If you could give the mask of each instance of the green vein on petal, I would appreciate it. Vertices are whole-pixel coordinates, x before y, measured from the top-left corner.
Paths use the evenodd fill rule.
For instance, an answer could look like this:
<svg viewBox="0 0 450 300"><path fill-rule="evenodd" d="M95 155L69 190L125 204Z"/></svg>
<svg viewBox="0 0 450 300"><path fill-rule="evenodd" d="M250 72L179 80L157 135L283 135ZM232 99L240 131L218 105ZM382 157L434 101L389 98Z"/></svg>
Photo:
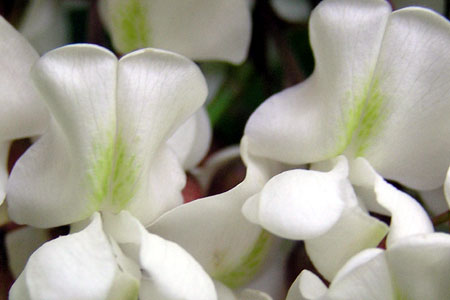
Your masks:
<svg viewBox="0 0 450 300"><path fill-rule="evenodd" d="M372 138L380 132L382 121L386 119L386 112L383 111L385 100L385 96L381 93L378 80L374 79L371 84L367 84L362 93L357 93L352 102L354 104L348 109L344 118L343 133L339 140L336 153L341 154L345 151L350 153L353 157L364 156L365 152L370 145L370 139ZM348 91L347 97L352 97L352 91Z"/></svg>
<svg viewBox="0 0 450 300"><path fill-rule="evenodd" d="M136 162L135 155L131 155L127 145L118 133L116 138L112 130L106 134L106 142L100 138L93 146L93 155L92 159L93 163L88 174L88 180L92 190L90 199L90 203L95 210L99 210L101 207L112 212L118 212L125 208L126 206L134 196L136 192L140 167Z"/></svg>
<svg viewBox="0 0 450 300"><path fill-rule="evenodd" d="M213 278L225 284L231 288L235 288L239 287L243 285L253 278L260 269L264 260L267 255L273 240L271 234L264 230L260 234L253 247L247 255L242 258L240 263L234 269L220 272L219 274L213 276Z"/></svg>
<svg viewBox="0 0 450 300"><path fill-rule="evenodd" d="M118 37L120 45L120 51L124 53L130 52L137 49L150 46L150 29L146 16L149 9L149 1L131 0L126 1L116 1L119 5L112 16L112 26L115 27Z"/></svg>

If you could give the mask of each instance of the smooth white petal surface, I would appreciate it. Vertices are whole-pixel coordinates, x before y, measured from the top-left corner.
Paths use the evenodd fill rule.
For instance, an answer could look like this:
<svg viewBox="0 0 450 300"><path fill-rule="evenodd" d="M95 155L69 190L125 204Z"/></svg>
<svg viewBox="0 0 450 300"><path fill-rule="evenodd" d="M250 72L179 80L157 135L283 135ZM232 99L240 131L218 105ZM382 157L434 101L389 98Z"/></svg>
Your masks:
<svg viewBox="0 0 450 300"><path fill-rule="evenodd" d="M323 235L339 220L352 187L346 178L348 173L345 157L336 164L334 169L329 172L323 172L299 169L287 171L271 178L258 195L251 198L244 208L244 214L251 216L257 216L258 223L271 232L282 237L292 239L308 239ZM250 211L258 210L257 215ZM252 207L248 206L253 203Z"/></svg>
<svg viewBox="0 0 450 300"><path fill-rule="evenodd" d="M102 229L100 216L96 214L88 227L81 232L58 238L43 245L31 256L24 270L11 289L9 297L13 300L40 299L50 300L54 299L95 300L106 299L116 274L119 270L109 243Z"/></svg>
<svg viewBox="0 0 450 300"><path fill-rule="evenodd" d="M320 278L310 271L305 269L301 272L297 278L291 286L288 292L286 300L301 300L318 299L327 292L327 288Z"/></svg>
<svg viewBox="0 0 450 300"><path fill-rule="evenodd" d="M24 269L28 259L32 253L51 238L48 230L35 228L27 226L8 232L5 238L5 245L7 253L9 269L14 277L17 278Z"/></svg>
<svg viewBox="0 0 450 300"><path fill-rule="evenodd" d="M445 184L437 189L426 191L419 191L420 198L423 202L423 206L429 214L433 217L441 214L448 210L449 210L449 204L446 200L447 198L445 195Z"/></svg>
<svg viewBox="0 0 450 300"><path fill-rule="evenodd" d="M383 249L368 249L353 257L339 272L330 286L327 296L331 299L362 300L360 299L371 300L392 300L397 299L394 295L394 291L391 282L390 272Z"/></svg>
<svg viewBox="0 0 450 300"><path fill-rule="evenodd" d="M190 0L181 2L176 0L102 0L100 4L100 13L112 37L113 44L117 50L123 53L150 46L176 52L195 60L223 60L235 63L240 63L246 58L250 37L251 23L248 5L245 0Z"/></svg>
<svg viewBox="0 0 450 300"><path fill-rule="evenodd" d="M2 54L0 58L0 67L2 71L0 73L0 140L3 141L32 136L43 133L48 123L49 116L47 111L40 99L32 83L29 73L32 66L39 58L38 54L20 33L19 33L6 21L0 15L0 34L2 37L2 43L0 43L0 51Z"/></svg>
<svg viewBox="0 0 450 300"><path fill-rule="evenodd" d="M268 99L253 113L248 122L245 131L250 143L250 152L284 162L298 164L320 161L341 154L351 140L359 121L371 82L390 9L389 3L381 0L369 1L352 0L348 1L333 0L320 3L312 13L309 25L309 35L315 58L315 69L313 75L304 82L281 92Z"/></svg>
<svg viewBox="0 0 450 300"><path fill-rule="evenodd" d="M100 47L87 45L75 45L57 49L44 55L33 68L32 73L34 81L53 116L49 130L17 161L8 183L8 203L10 216L16 223L24 223L38 227L50 227L75 222L87 217L100 206L106 193L104 183L108 178L108 164L111 159L114 142L115 124L115 93L117 60L112 53Z"/></svg>
<svg viewBox="0 0 450 300"><path fill-rule="evenodd" d="M186 183L186 175L176 156L170 147L163 145L157 153L151 166L149 172L148 182L145 186L147 196L139 197L138 200L131 202L127 210L140 220L142 220L144 226L148 225L158 217L173 208L183 203L183 198L181 192Z"/></svg>
<svg viewBox="0 0 450 300"><path fill-rule="evenodd" d="M183 299L190 300L213 300L217 298L213 282L199 264L182 248L176 244L146 231L136 218L132 217L129 213L125 211L116 216L110 215L105 215L105 231L111 235L118 242L119 246L123 246L126 253L131 254L140 266L142 274L141 285L139 293L140 299L150 299L173 300Z"/></svg>
<svg viewBox="0 0 450 300"><path fill-rule="evenodd" d="M338 222L328 231L323 235L313 239L306 240L305 245L308 256L316 268L327 280L331 281L342 266L353 256L365 249L375 247L379 244L388 232L388 226L374 218L356 206L344 210Z"/></svg>
<svg viewBox="0 0 450 300"><path fill-rule="evenodd" d="M42 54L48 51L68 43L69 41L68 25L65 18L63 9L60 1L56 0L31 0L28 4L18 28L20 32L24 35L37 51Z"/></svg>
<svg viewBox="0 0 450 300"><path fill-rule="evenodd" d="M417 300L424 299L437 300L450 298L450 235L441 233L420 235L401 240L392 245L386 252L386 256L396 289L400 299L406 299Z"/></svg>
<svg viewBox="0 0 450 300"><path fill-rule="evenodd" d="M395 180L417 189L432 189L441 186L450 161L450 120L448 116L450 112L450 54L447 50L450 46L450 23L444 18L428 10L417 8L409 8L394 12L389 19L383 39L377 63L373 77L370 98L365 112L366 124L360 131L359 143L362 148L359 154L367 158L371 164L383 177Z"/></svg>
<svg viewBox="0 0 450 300"><path fill-rule="evenodd" d="M119 174L113 185L124 185L114 196L119 201L130 202L131 207L136 202L142 202L147 201L151 192L148 183L151 179L149 170L156 159L156 154L175 130L189 118L202 105L206 98L207 90L205 80L198 67L191 61L174 53L153 49L147 49L134 52L122 58L119 63L118 74L117 101L117 119L118 129L116 139L116 161L115 172ZM148 224L155 216L154 212L151 219L139 219L144 224ZM152 201L162 201L153 197Z"/></svg>
<svg viewBox="0 0 450 300"><path fill-rule="evenodd" d="M233 291L225 285L220 282L215 280L214 282L218 298L218 300L237 300L237 299Z"/></svg>
<svg viewBox="0 0 450 300"><path fill-rule="evenodd" d="M174 150L183 166L185 170L189 170L195 167L204 157L208 152L212 137L212 130L206 110L203 106L197 113L192 116L175 131L168 141L169 146Z"/></svg>

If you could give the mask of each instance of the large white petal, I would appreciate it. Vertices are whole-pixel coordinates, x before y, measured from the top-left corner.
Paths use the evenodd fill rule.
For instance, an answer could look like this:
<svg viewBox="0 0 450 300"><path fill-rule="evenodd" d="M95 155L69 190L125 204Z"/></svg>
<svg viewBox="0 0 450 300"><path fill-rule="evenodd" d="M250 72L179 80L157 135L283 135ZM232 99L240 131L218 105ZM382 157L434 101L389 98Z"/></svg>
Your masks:
<svg viewBox="0 0 450 300"><path fill-rule="evenodd" d="M332 171L326 172L298 169L284 172L270 179L258 195L253 197L245 204L243 211L253 221L251 216L256 216L258 223L271 232L282 237L292 239L310 239L321 235L328 231L339 219L347 201L347 197L355 197L350 184L346 177L348 173L346 159L342 156ZM257 214L251 212L256 210Z"/></svg>
<svg viewBox="0 0 450 300"><path fill-rule="evenodd" d="M250 143L250 152L284 162L299 164L320 161L340 154L349 143L358 124L370 85L386 23L390 12L390 5L383 0L367 1L352 0L348 1L332 0L320 3L313 12L310 19L309 30L311 44L314 51L316 65L313 75L306 81L271 97L260 106L248 121L245 131Z"/></svg>
<svg viewBox="0 0 450 300"><path fill-rule="evenodd" d="M450 112L450 54L447 50L450 46L450 23L444 18L428 10L419 8L409 8L394 12L390 18L384 35L376 68L373 77L371 90L359 134L356 142L359 146L359 155L367 158L374 167L383 177L395 180L417 189L433 189L442 185L450 160L450 120L448 116Z"/></svg>
<svg viewBox="0 0 450 300"><path fill-rule="evenodd" d="M18 277L25 267L28 259L32 253L51 238L48 230L35 228L27 226L6 233L5 242L8 258L8 264L12 274L16 278Z"/></svg>
<svg viewBox="0 0 450 300"><path fill-rule="evenodd" d="M57 49L44 55L33 68L32 73L33 79L54 117L49 129L16 163L8 183L8 201L10 217L18 223L25 223L38 227L51 227L74 222L85 218L101 206L108 192L109 174L112 167L112 158L114 146L115 122L115 93L117 61L114 55L106 49L90 45L74 45Z"/></svg>
<svg viewBox="0 0 450 300"><path fill-rule="evenodd" d="M29 75L32 65L36 62L39 57L37 53L25 39L6 21L0 15L0 32L2 39L2 43L0 43L0 51L2 54L0 58L0 67L2 71L0 73L0 140L2 141L37 135L43 133L48 123L48 113L45 107L41 101L33 85Z"/></svg>
<svg viewBox="0 0 450 300"><path fill-rule="evenodd" d="M147 201L151 194L149 182L152 176L149 170L156 158L156 154L164 145L166 141L175 131L182 124L202 105L206 98L207 92L206 82L198 67L191 61L179 55L162 50L146 49L131 53L120 60L118 72L117 103L117 114L116 153L114 171L113 185L117 187L113 192L113 198L120 202L130 203ZM144 224L148 224L152 219L140 219ZM150 217L155 218L155 212ZM156 169L165 167L160 165ZM152 199L156 201L164 201L157 199Z"/></svg>
<svg viewBox="0 0 450 300"><path fill-rule="evenodd" d="M382 241L388 231L388 227L383 223L372 217L358 207L346 208L343 212L338 222L325 234L314 239L306 240L305 244L308 255L315 267L330 282L342 266L353 256L365 249L375 247Z"/></svg>
<svg viewBox="0 0 450 300"><path fill-rule="evenodd" d="M409 299L413 300L428 299L433 300L450 299L450 235L441 233L434 233L415 236L401 240L392 245L386 252L387 259L393 279L397 288L397 292L401 299Z"/></svg>
<svg viewBox="0 0 450 300"><path fill-rule="evenodd" d="M37 299L43 299L50 300L55 299L94 300L106 299L116 274L119 270L109 243L102 229L100 216L96 214L88 227L81 232L58 238L43 245L31 256L24 270L10 290L10 299L14 300Z"/></svg>
<svg viewBox="0 0 450 300"><path fill-rule="evenodd" d="M251 24L249 8L245 0L189 0L185 1L169 0L102 0L100 4L100 13L112 36L112 41L117 50L123 53L150 46L176 52L195 60L223 60L235 63L240 63L246 58L250 37Z"/></svg>
<svg viewBox="0 0 450 300"><path fill-rule="evenodd" d="M200 265L196 262L194 258L178 245L146 231L139 221L125 211L116 216L110 215L105 215L105 231L108 233L118 242L119 246L123 245L126 251L131 251L140 266L142 274L141 285L139 295L140 299L150 299L173 300L183 299L190 300L213 300L217 298L213 282Z"/></svg>
<svg viewBox="0 0 450 300"><path fill-rule="evenodd" d="M207 152L208 152L212 137L212 128L205 108L203 106L197 113L192 116L175 131L168 141L168 143L177 155L185 170L189 170L195 167L203 159Z"/></svg>

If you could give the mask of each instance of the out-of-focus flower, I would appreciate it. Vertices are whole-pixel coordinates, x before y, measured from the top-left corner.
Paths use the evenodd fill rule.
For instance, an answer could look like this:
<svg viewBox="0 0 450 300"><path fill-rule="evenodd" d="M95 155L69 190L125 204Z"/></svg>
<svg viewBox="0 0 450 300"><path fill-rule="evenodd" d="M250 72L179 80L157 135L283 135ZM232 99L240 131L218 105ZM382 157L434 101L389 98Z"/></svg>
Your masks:
<svg viewBox="0 0 450 300"><path fill-rule="evenodd" d="M38 60L39 56L37 52L33 48L10 24L0 17L0 35L3 41L0 45L1 54L0 61L1 70L0 73L0 145L0 204L4 202L6 182L8 177L7 163L10 146L13 140L28 137L35 136L43 133L48 125L49 117L48 113L32 83L29 74L32 65Z"/></svg>
<svg viewBox="0 0 450 300"><path fill-rule="evenodd" d="M429 10L418 8L403 9L392 13L389 3L380 0L364 1L339 1L331 0L320 3L312 14L310 21L310 38L316 61L315 71L308 80L271 97L251 116L245 131L250 154L293 165L291 169L304 164L311 164L311 170L294 169L280 174L272 178L260 192L249 199L243 209L247 217L275 234L292 239L307 239L306 245L311 258L316 266L329 251L334 251L333 261L318 268L330 280L340 267L349 257L367 247L375 247L386 231L383 225L367 214L367 210L388 214L379 204L387 201L392 194L374 191L372 167L384 177L416 189L432 189L442 185L450 158L450 103L449 98L450 56L446 49L450 47L450 26L447 20ZM340 246L331 247L338 242ZM337 159L329 159L342 155Z"/></svg>
<svg viewBox="0 0 450 300"><path fill-rule="evenodd" d="M168 0L100 0L99 6L102 19L111 36L114 47L121 53L126 53L140 48L153 47L174 51L194 60L222 60L237 64L241 63L246 58L250 40L251 24L249 8L246 0L190 0L186 1Z"/></svg>
<svg viewBox="0 0 450 300"><path fill-rule="evenodd" d="M11 218L18 223L23 223L38 227L54 227L83 220L96 211L118 212L124 209L128 210L144 224L149 224L162 213L182 203L181 191L185 183L185 174L176 156L166 142L178 127L201 106L206 96L206 85L199 69L190 61L178 55L163 51L147 49L127 55L118 62L116 57L106 49L91 45L73 45L57 49L46 54L38 61L32 70L32 78L52 114L52 121L48 130L17 162L8 181L8 207Z"/></svg>
<svg viewBox="0 0 450 300"><path fill-rule="evenodd" d="M28 4L21 20L18 26L18 29L22 34L32 45L36 49L38 53L42 54L48 51L69 43L68 34L68 25L65 18L61 0L31 0Z"/></svg>

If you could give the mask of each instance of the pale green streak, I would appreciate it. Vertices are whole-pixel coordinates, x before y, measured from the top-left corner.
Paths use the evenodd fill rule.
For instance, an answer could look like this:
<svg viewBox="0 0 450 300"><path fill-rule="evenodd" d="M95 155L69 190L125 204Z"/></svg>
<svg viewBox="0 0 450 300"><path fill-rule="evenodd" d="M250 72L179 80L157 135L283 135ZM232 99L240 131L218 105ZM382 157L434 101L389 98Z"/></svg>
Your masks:
<svg viewBox="0 0 450 300"><path fill-rule="evenodd" d="M259 271L266 256L270 247L272 239L271 235L263 229L255 243L254 246L247 255L243 257L238 265L232 269L227 271L224 271L217 275L213 276L215 279L220 281L226 285L231 288L236 288L242 286L253 278L255 274Z"/></svg>
<svg viewBox="0 0 450 300"><path fill-rule="evenodd" d="M385 106L385 99L380 90L378 80L373 80L372 84L363 89L363 92L354 97L353 101L354 105L348 110L344 125L344 133L338 144L338 154L341 154L350 144L351 145L354 157L363 156L370 144L371 139L378 135L382 127L383 122L387 115L383 110Z"/></svg>
<svg viewBox="0 0 450 300"><path fill-rule="evenodd" d="M116 2L120 4L116 7L112 17L113 27L113 34L118 35L116 40L119 44L120 51L126 53L134 50L151 46L150 35L150 27L147 21L148 4L140 0L126 0Z"/></svg>
<svg viewBox="0 0 450 300"><path fill-rule="evenodd" d="M94 210L99 210L103 208L113 212L118 212L124 209L136 193L138 178L140 167L136 162L135 157L127 147L120 134L115 137L113 133L110 132L106 134L106 143L104 139L99 139L94 143L93 148L92 164L88 176L88 181L92 190L90 198L90 202Z"/></svg>

